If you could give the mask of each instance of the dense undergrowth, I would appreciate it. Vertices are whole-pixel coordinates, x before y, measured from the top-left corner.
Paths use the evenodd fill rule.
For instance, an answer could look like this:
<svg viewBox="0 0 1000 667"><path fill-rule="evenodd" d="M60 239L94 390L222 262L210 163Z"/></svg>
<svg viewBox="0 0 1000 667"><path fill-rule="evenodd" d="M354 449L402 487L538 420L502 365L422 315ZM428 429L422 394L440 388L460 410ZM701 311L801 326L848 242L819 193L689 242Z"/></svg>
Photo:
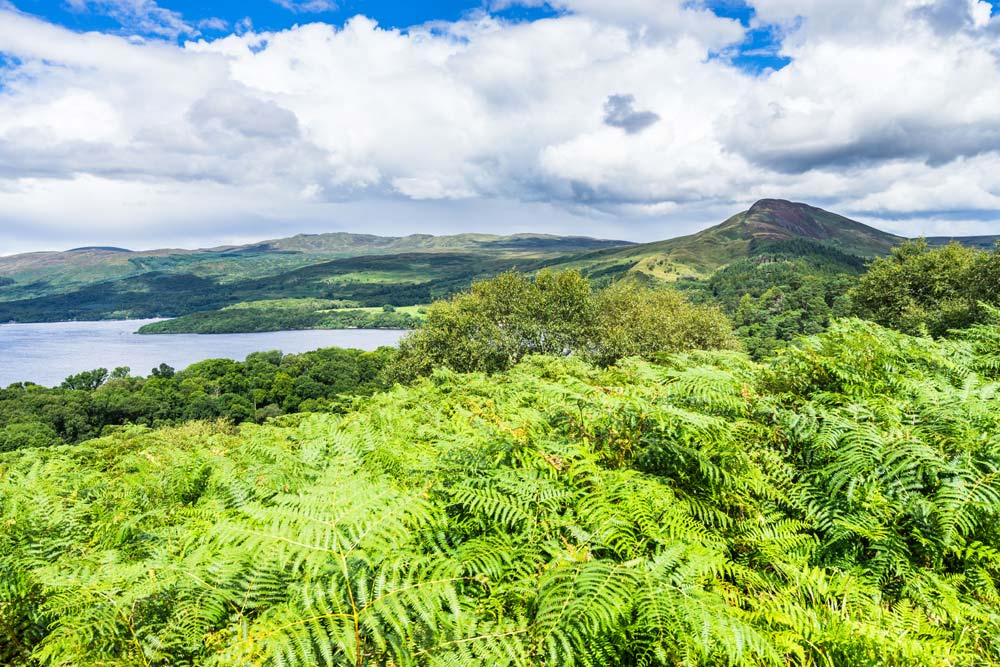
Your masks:
<svg viewBox="0 0 1000 667"><path fill-rule="evenodd" d="M439 371L414 385L360 400L348 414L287 416L263 426L200 422L162 431L137 427L79 445L20 450L0 457L0 663L14 665L914 665L967 666L1000 664L1000 412L997 400L998 328L984 324L951 342L912 337L857 320L845 320L760 364L729 350L665 356L657 364L630 359L603 370L575 358L531 357L494 376Z"/></svg>

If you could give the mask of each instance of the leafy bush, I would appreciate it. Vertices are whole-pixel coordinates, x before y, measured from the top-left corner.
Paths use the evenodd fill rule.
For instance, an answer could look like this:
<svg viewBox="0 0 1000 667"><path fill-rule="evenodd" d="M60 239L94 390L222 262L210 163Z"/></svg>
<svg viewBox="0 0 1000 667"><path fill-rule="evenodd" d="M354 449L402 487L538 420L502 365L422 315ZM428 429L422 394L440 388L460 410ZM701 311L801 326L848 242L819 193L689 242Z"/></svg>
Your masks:
<svg viewBox="0 0 1000 667"><path fill-rule="evenodd" d="M669 353L692 349L732 349L740 347L729 322L717 307L690 304L677 291L644 289L630 282L618 282L598 294L596 331L590 356L599 364L609 365L625 357L651 358L658 354Z"/></svg>

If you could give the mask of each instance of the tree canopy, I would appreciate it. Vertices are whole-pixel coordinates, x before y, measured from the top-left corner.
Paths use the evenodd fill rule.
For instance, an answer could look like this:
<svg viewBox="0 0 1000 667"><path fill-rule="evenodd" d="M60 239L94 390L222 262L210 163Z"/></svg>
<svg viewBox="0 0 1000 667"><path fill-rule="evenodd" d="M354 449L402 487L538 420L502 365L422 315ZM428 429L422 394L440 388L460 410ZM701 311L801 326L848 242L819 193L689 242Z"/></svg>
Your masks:
<svg viewBox="0 0 1000 667"><path fill-rule="evenodd" d="M478 371L499 372L509 368L530 354L578 355L606 365L626 356L651 357L656 354L692 349L717 349L738 347L728 319L715 307L690 304L681 294L667 288L656 290L627 282L616 283L604 290L595 292L588 280L576 271L543 271L533 278L517 272L507 272L493 279L475 283L470 290L429 307L424 325L401 342L395 377L403 380L429 373L434 368L445 367L462 372Z"/></svg>
<svg viewBox="0 0 1000 667"><path fill-rule="evenodd" d="M961 329L984 320L986 313L981 304L1000 304L1000 253L969 248L954 242L939 248L932 248L923 239L905 243L894 249L889 257L876 259L851 293L860 315L904 332L943 336L953 329Z"/></svg>

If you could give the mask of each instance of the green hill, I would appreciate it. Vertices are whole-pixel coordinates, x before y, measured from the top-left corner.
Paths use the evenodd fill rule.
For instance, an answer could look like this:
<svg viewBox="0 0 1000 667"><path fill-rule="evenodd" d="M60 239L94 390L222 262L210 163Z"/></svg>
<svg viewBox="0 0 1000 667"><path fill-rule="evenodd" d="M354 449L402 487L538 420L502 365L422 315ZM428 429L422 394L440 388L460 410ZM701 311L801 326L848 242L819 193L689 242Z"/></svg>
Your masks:
<svg viewBox="0 0 1000 667"><path fill-rule="evenodd" d="M109 309L94 302L94 293L130 293L132 285L160 281L165 276L175 283L196 279L220 286L273 277L338 259L418 253L432 255L459 254L489 259L507 260L507 264L530 262L598 249L631 245L626 241L528 234L501 236L481 234L463 234L446 236L414 235L402 237L385 237L363 234L331 233L295 236L246 245L193 250L175 249L132 251L119 248L90 247L61 252L39 252L0 257L0 302L17 303L1 319L24 319L23 306L34 312L39 308L59 307L58 295L66 295L86 311L101 311L106 318L114 312L130 309L127 305Z"/></svg>
<svg viewBox="0 0 1000 667"><path fill-rule="evenodd" d="M773 199L759 200L747 211L736 214L720 224L694 234L662 241L590 253L563 263L568 267L579 268L590 275L627 272L650 278L671 281L688 278L706 278L719 268L750 257L765 255L790 242L799 242L802 248L823 248L858 257L869 258L885 254L905 239L824 210L805 204Z"/></svg>
<svg viewBox="0 0 1000 667"><path fill-rule="evenodd" d="M47 321L184 315L218 310L241 303L290 299L348 300L360 307L421 305L469 286L471 281L514 268L530 273L545 268L578 269L599 285L627 275L647 282L706 281L722 268L772 263L779 260L799 263L795 271L828 275L859 273L866 260L882 255L906 239L806 204L766 198L717 225L691 235L643 244L612 240L532 234L501 236L485 234L382 236L349 233L307 234L246 245L194 250L159 250L136 252L115 248L83 248L61 253L35 253L0 258L0 321ZM953 239L976 248L993 245L994 236ZM939 244L951 239L932 239Z"/></svg>
<svg viewBox="0 0 1000 667"><path fill-rule="evenodd" d="M440 236L424 234L414 234L402 237L388 237L337 232L324 234L302 234L287 238L267 241L244 248L253 249L344 256L422 252L482 252L492 254L503 254L511 252L538 253L564 253L633 245L626 241L596 239L588 237L568 237L540 234L518 234L507 236L484 234L463 234Z"/></svg>

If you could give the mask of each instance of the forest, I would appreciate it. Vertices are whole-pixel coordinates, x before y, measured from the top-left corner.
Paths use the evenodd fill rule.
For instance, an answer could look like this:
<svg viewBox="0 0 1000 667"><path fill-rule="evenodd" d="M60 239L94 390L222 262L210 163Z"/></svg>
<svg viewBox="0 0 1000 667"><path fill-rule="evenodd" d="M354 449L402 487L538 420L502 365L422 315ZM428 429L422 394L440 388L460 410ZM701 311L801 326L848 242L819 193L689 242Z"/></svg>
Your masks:
<svg viewBox="0 0 1000 667"><path fill-rule="evenodd" d="M21 667L57 665L335 665L339 666L572 665L980 666L1000 664L1000 267L998 251L913 241L870 263L847 264L835 251L776 246L700 280L665 288L640 280L592 281L577 271L507 272L428 306L421 325L396 348L367 353L328 349L302 355L254 354L244 362L209 361L178 371L162 365L143 378L126 369L83 371L55 389L20 383L0 392L0 663Z"/></svg>
<svg viewBox="0 0 1000 667"><path fill-rule="evenodd" d="M195 333L200 334L227 333L248 333L312 329L334 329L353 328L376 329L408 329L417 327L422 319L422 306L397 307L388 304L378 307L361 308L354 302L338 300L304 299L281 299L248 302L214 311L204 311L144 325L137 332L141 334Z"/></svg>

